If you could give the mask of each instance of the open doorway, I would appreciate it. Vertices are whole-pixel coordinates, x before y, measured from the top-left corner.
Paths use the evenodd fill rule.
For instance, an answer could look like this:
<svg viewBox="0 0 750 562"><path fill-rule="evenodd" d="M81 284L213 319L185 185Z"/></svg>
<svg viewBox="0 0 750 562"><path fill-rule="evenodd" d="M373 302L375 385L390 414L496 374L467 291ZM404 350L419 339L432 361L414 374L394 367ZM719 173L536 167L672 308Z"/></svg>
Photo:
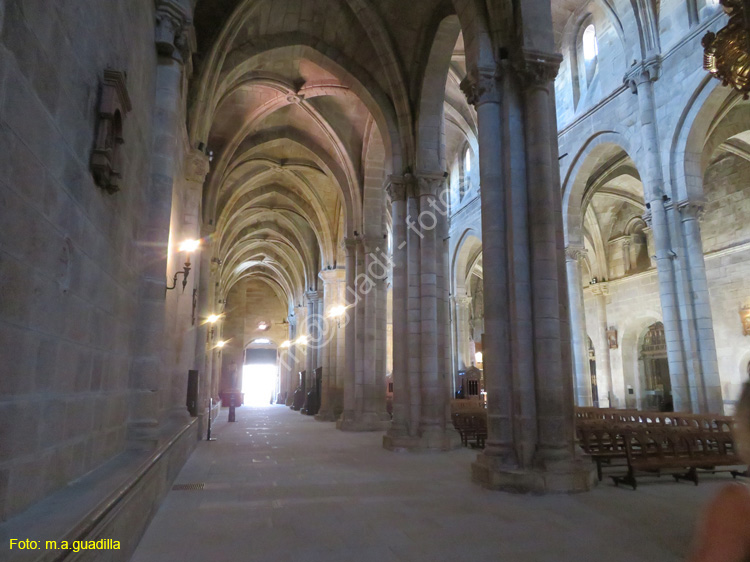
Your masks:
<svg viewBox="0 0 750 562"><path fill-rule="evenodd" d="M273 364L249 364L244 366L242 380L242 391L244 394L244 405L249 406L257 407L260 406L268 406L272 403L276 388L278 369L277 365Z"/></svg>

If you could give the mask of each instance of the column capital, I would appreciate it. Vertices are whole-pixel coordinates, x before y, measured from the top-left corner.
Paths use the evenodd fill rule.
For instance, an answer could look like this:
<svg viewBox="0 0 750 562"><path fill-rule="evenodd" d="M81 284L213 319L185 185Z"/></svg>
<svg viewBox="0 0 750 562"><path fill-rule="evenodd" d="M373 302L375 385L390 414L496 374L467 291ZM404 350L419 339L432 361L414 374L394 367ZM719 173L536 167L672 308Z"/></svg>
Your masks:
<svg viewBox="0 0 750 562"><path fill-rule="evenodd" d="M601 283L590 284L590 287L593 294L598 295L609 295L609 290L608 283L604 282L599 282Z"/></svg>
<svg viewBox="0 0 750 562"><path fill-rule="evenodd" d="M345 280L345 269L335 268L337 269L324 270L318 273L319 278L323 281L325 285L341 282Z"/></svg>
<svg viewBox="0 0 750 562"><path fill-rule="evenodd" d="M389 175L387 181L385 188L388 197L391 203L399 201L405 201L407 198L412 197L416 189L416 177L410 173L406 173L400 176L396 175Z"/></svg>
<svg viewBox="0 0 750 562"><path fill-rule="evenodd" d="M514 61L513 65L516 71L520 76L525 87L530 89L539 88L543 89L548 87L550 83L554 81L557 76L562 59L561 55L554 53L548 53L526 49L522 49L520 55Z"/></svg>
<svg viewBox="0 0 750 562"><path fill-rule="evenodd" d="M373 236L362 236L361 241L365 253L369 254L381 249L383 246L387 246L387 240L381 237Z"/></svg>
<svg viewBox="0 0 750 562"><path fill-rule="evenodd" d="M420 197L425 196L433 196L437 197L445 184L447 176L447 171L442 173L421 173L416 175L417 185L418 191L417 195Z"/></svg>
<svg viewBox="0 0 750 562"><path fill-rule="evenodd" d="M202 151L195 148L191 148L186 156L185 165L185 177L187 181L203 184L205 181L210 169L209 157Z"/></svg>
<svg viewBox="0 0 750 562"><path fill-rule="evenodd" d="M702 201L696 201L687 200L676 203L677 208L681 216L683 222L694 220L702 221L705 210L704 205Z"/></svg>
<svg viewBox="0 0 750 562"><path fill-rule="evenodd" d="M456 296L452 298L457 306L469 307L471 305L472 301L473 300L471 296L467 295L459 295L461 296Z"/></svg>
<svg viewBox="0 0 750 562"><path fill-rule="evenodd" d="M580 246L574 246L570 245L565 248L566 259L577 262L583 260L586 256L588 252L584 247Z"/></svg>
<svg viewBox="0 0 750 562"><path fill-rule="evenodd" d="M155 41L158 54L162 56L170 57L181 63L189 63L192 53L196 51L197 47L195 32L189 13L182 3L178 0L156 0L156 28Z"/></svg>
<svg viewBox="0 0 750 562"><path fill-rule="evenodd" d="M628 70L623 80L626 86L628 86L634 94L638 94L638 87L647 82L655 82L660 77L661 69L661 56L657 55L639 62L635 62L633 66Z"/></svg>
<svg viewBox="0 0 750 562"><path fill-rule="evenodd" d="M349 255L349 252L355 252L357 247L361 244L361 240L356 237L346 237L342 239L341 246L344 251Z"/></svg>
<svg viewBox="0 0 750 562"><path fill-rule="evenodd" d="M475 66L470 68L466 76L460 84L460 88L466 97L469 104L478 107L486 103L492 103L499 104L501 100L500 92L498 86L498 73L496 67L481 67Z"/></svg>
<svg viewBox="0 0 750 562"><path fill-rule="evenodd" d="M323 298L323 292L321 291L307 291L305 294L308 303L313 303L317 302Z"/></svg>

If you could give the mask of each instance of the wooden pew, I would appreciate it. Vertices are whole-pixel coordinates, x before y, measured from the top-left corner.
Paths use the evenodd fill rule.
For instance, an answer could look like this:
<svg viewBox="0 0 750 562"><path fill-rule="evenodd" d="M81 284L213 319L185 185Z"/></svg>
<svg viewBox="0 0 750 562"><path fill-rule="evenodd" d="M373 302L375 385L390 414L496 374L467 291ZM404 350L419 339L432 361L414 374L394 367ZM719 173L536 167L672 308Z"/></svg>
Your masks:
<svg viewBox="0 0 750 562"><path fill-rule="evenodd" d="M484 448L488 433L486 412L478 412L455 412L452 416L453 425L460 434L463 445Z"/></svg>

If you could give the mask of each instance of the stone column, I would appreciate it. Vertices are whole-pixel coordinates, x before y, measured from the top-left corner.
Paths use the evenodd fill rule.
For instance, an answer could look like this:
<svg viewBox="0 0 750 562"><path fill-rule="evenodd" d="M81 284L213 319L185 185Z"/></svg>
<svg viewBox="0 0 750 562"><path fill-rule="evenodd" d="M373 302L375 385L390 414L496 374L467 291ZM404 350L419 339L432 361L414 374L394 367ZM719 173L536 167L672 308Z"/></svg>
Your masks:
<svg viewBox="0 0 750 562"><path fill-rule="evenodd" d="M638 97L639 114L641 126L641 137L644 150L645 169L641 171L645 197L649 211L644 218L652 229L653 233L661 305L666 338L669 367L675 411L692 411L692 405L697 397L691 394L685 362L685 352L683 343L675 274L673 260L677 255L673 252L665 203L668 199L665 194L654 95L653 82L658 79L660 68L660 58L655 58L636 65L625 78L625 82Z"/></svg>
<svg viewBox="0 0 750 562"><path fill-rule="evenodd" d="M699 394L702 398L699 411L706 413L723 413L724 404L719 373L712 316L701 234L700 223L703 213L703 205L696 202L685 201L677 205L681 218L687 265L691 291L693 317L702 374L701 386Z"/></svg>
<svg viewBox="0 0 750 562"><path fill-rule="evenodd" d="M134 360L131 364L131 386L129 406L129 421L131 434L135 437L147 436L163 419L170 406L169 393L169 363L164 356L166 335L169 331L166 326L165 287L173 190L178 164L176 157L182 150L182 88L186 61L193 46L189 15L181 5L173 1L161 0L156 3L156 49L158 54L155 87L154 124L150 141L153 147L150 181L147 187L145 216L138 234L137 246L142 250L139 263L140 268L139 307L141 319L136 335Z"/></svg>
<svg viewBox="0 0 750 562"><path fill-rule="evenodd" d="M600 350L596 355L596 362L597 380L600 385L600 403L601 407L605 407L602 395L604 390L601 386L602 379L607 386L606 390L607 402L609 407L615 408L619 407L620 401L616 396L612 376L611 361L609 343L607 336L608 324L606 306L606 298L608 294L608 285L605 283L598 283L590 286L592 293L596 296L597 316L597 336L598 344L596 347ZM623 406L624 402L626 397L623 397Z"/></svg>
<svg viewBox="0 0 750 562"><path fill-rule="evenodd" d="M464 370L474 365L474 359L471 355L470 340L470 323L472 299L469 295L454 296L456 333L457 342L456 344L459 370Z"/></svg>
<svg viewBox="0 0 750 562"><path fill-rule="evenodd" d="M481 189L483 274L485 335L483 341L483 359L487 397L488 437L484 452L480 454L472 470L475 479L490 479L490 474L501 469L517 468L518 464L515 448L512 416L513 390L511 359L509 313L509 278L507 218L506 214L508 197L504 165L503 143L502 100L495 68L473 68L461 85L469 103L475 106L477 113L479 149L479 165Z"/></svg>
<svg viewBox="0 0 750 562"><path fill-rule="evenodd" d="M566 252L566 261L568 277L568 293L570 302L571 340L575 386L575 398L577 406L592 406L592 392L590 367L588 355L588 338L586 328L585 308L583 297L581 265L585 252L583 248L567 247Z"/></svg>
<svg viewBox="0 0 750 562"><path fill-rule="evenodd" d="M356 406L355 401L355 391L356 381L355 377L356 363L355 349L357 292L356 281L356 249L359 244L356 238L346 238L343 242L346 258L346 281L345 298L347 310L345 321L345 367L343 413L337 422L337 428L341 429L346 424L352 423Z"/></svg>
<svg viewBox="0 0 750 562"><path fill-rule="evenodd" d="M341 398L337 382L339 369L343 369L343 365L339 365L337 351L341 319L329 316L332 308L344 305L340 300L339 287L345 274L344 270L337 269L333 270L322 271L319 275L324 284L324 296L325 312L323 316L325 320L323 329L321 354L322 358L323 378L320 410L316 417L317 421L336 421L335 411L342 408L339 403Z"/></svg>
<svg viewBox="0 0 750 562"><path fill-rule="evenodd" d="M288 317L289 326L288 336L290 344L287 353L288 362L286 368L288 373L287 382L287 395L285 405L290 406L293 404L293 395L298 385L297 364L297 352L295 340L297 336L296 331L297 319L293 314Z"/></svg>
<svg viewBox="0 0 750 562"><path fill-rule="evenodd" d="M393 406L393 421L386 437L394 439L402 439L408 435L410 394L409 379L407 302L408 298L407 246L406 231L406 194L408 178L390 176L387 192L391 202L393 229L393 347L393 381L394 385Z"/></svg>

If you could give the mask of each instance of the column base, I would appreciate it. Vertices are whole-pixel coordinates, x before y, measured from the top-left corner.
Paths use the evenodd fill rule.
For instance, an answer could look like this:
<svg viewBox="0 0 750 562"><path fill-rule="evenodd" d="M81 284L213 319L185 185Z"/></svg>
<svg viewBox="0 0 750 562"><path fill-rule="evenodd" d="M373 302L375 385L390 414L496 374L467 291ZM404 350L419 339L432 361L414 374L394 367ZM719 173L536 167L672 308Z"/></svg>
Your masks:
<svg viewBox="0 0 750 562"><path fill-rule="evenodd" d="M372 412L360 413L348 412L344 412L341 417L337 420L336 425L337 429L343 431L359 432L384 431L388 429L390 425L390 421L384 421L383 416Z"/></svg>
<svg viewBox="0 0 750 562"><path fill-rule="evenodd" d="M325 410L320 410L314 417L315 421L328 422L337 422L337 417L332 409L327 409Z"/></svg>
<svg viewBox="0 0 750 562"><path fill-rule="evenodd" d="M429 430L419 435L414 437L407 435L402 431L389 431L383 438L383 447L388 450L396 452L447 451L460 448L461 444L460 435L452 428Z"/></svg>
<svg viewBox="0 0 750 562"><path fill-rule="evenodd" d="M547 462L545 469L537 468L523 469L505 464L499 458L480 453L472 466L472 481L488 489L516 493L547 494L578 493L592 490L597 483L595 471L589 459L577 457L557 462Z"/></svg>

